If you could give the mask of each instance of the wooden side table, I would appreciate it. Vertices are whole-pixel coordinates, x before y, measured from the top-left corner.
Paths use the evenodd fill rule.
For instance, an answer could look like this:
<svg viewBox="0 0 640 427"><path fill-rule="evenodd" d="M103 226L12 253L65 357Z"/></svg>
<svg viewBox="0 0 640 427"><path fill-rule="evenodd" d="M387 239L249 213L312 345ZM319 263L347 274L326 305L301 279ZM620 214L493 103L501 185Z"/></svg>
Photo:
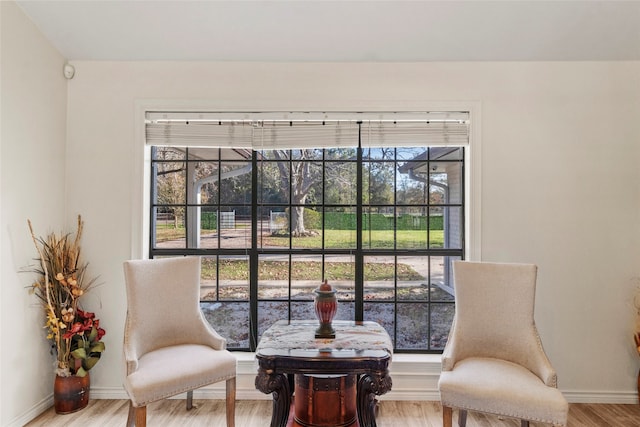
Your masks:
<svg viewBox="0 0 640 427"><path fill-rule="evenodd" d="M333 321L333 326L336 331L336 339L318 339L314 338L317 321L278 321L264 333L256 351L256 357L259 365L255 382L256 388L264 393L273 395L273 409L271 427L286 427L291 406L295 375L315 375L319 376L336 375L356 376L357 380L356 393L357 419L359 427L375 427L375 397L387 393L391 388L392 382L388 369L392 354L392 343L384 328L374 322Z"/></svg>

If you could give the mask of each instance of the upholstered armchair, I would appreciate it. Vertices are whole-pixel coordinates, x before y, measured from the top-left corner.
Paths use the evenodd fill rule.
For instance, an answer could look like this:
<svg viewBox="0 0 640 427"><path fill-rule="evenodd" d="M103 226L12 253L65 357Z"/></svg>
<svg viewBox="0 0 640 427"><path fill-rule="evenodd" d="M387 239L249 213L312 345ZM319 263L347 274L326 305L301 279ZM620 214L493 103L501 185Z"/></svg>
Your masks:
<svg viewBox="0 0 640 427"><path fill-rule="evenodd" d="M183 257L151 260L137 260L124 262L124 268L127 296L127 313L124 337L124 356L126 367L125 388L130 398L129 416L127 426L145 427L146 423L146 407L149 403L187 392L187 409L191 409L193 390L220 381L226 381L226 421L228 427L234 427L235 403L236 358L226 349L226 340L214 331L204 318L199 306L200 274L200 259L196 257Z"/></svg>
<svg viewBox="0 0 640 427"><path fill-rule="evenodd" d="M439 384L443 413L444 427L452 427L452 408L459 409L459 425L464 427L468 410L521 419L522 427L529 426L529 420L559 426L567 425L568 403L557 387L557 376L544 351L534 321L534 307L537 266L528 264L510 264L467 262L460 261L453 264L456 299L456 311L450 335L442 356L442 371Z"/></svg>

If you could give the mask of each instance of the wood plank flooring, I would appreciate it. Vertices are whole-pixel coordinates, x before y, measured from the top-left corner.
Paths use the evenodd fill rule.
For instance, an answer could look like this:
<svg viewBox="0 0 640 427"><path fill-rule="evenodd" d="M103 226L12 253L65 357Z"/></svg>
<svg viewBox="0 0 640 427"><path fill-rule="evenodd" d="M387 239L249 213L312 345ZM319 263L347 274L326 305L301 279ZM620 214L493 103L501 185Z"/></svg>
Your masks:
<svg viewBox="0 0 640 427"><path fill-rule="evenodd" d="M147 426L152 427L178 426L183 427L225 427L225 408L223 400L194 400L194 409L186 411L184 400L169 399L149 405L147 412ZM30 423L25 427L125 427L128 410L128 400L117 400L95 399L90 401L88 407L73 414L59 415L51 408ZM442 427L442 412L439 402L423 401L384 401L380 402L377 423L379 427ZM608 404L570 404L568 427L627 427L640 426L640 405ZM238 400L236 404L236 427L256 427L269 426L270 422L272 401L268 400ZM467 427L520 427L519 421L510 419L501 419L487 415L469 412L467 423ZM541 427L546 425L532 422L530 427ZM454 411L454 425L457 425L457 411Z"/></svg>

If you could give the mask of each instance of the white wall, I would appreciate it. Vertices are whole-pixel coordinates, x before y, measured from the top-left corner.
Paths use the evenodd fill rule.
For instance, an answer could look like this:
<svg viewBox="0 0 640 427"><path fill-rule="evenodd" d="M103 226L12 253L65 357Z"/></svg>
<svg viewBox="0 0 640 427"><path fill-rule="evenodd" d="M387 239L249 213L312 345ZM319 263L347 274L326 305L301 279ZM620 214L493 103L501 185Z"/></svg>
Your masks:
<svg viewBox="0 0 640 427"><path fill-rule="evenodd" d="M628 401L635 399L635 378L640 362L631 343L633 277L640 276L640 124L640 63L479 63L361 64L167 63L75 62L76 76L69 84L68 163L76 172L67 179L67 199L69 212L81 212L86 220L85 249L95 271L101 274L105 284L95 293L103 308L97 308L107 329L107 352L92 377L94 386L114 391L120 389L120 357L125 301L121 262L132 256L131 247L139 247L139 207L131 202L139 196L141 184L134 162L140 160L141 126L135 122L138 103L184 105L185 100L224 110L413 110L449 102L480 101L481 108L482 163L482 253L485 260L531 262L539 264L537 320L547 351L559 373L560 388L574 401L590 399Z"/></svg>
<svg viewBox="0 0 640 427"><path fill-rule="evenodd" d="M1 347L0 378L0 425L22 425L41 410L50 405L53 381L53 361L45 337L42 312L34 296L29 295L26 288L36 276L19 271L33 262L37 255L30 239L26 221L29 217L40 235L65 227L64 189L67 92L67 83L62 74L64 59L39 32L14 3L2 1L0 5L1 48L0 179L0 312Z"/></svg>

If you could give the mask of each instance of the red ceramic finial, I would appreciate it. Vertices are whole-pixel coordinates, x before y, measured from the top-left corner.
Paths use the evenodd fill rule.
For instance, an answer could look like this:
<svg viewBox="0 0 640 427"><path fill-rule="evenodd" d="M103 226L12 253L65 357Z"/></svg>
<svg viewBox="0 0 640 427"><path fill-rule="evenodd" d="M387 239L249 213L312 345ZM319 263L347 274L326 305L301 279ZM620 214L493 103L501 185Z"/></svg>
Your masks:
<svg viewBox="0 0 640 427"><path fill-rule="evenodd" d="M322 291L330 291L332 290L331 285L329 285L327 280L325 278L325 281L320 285L319 289Z"/></svg>

